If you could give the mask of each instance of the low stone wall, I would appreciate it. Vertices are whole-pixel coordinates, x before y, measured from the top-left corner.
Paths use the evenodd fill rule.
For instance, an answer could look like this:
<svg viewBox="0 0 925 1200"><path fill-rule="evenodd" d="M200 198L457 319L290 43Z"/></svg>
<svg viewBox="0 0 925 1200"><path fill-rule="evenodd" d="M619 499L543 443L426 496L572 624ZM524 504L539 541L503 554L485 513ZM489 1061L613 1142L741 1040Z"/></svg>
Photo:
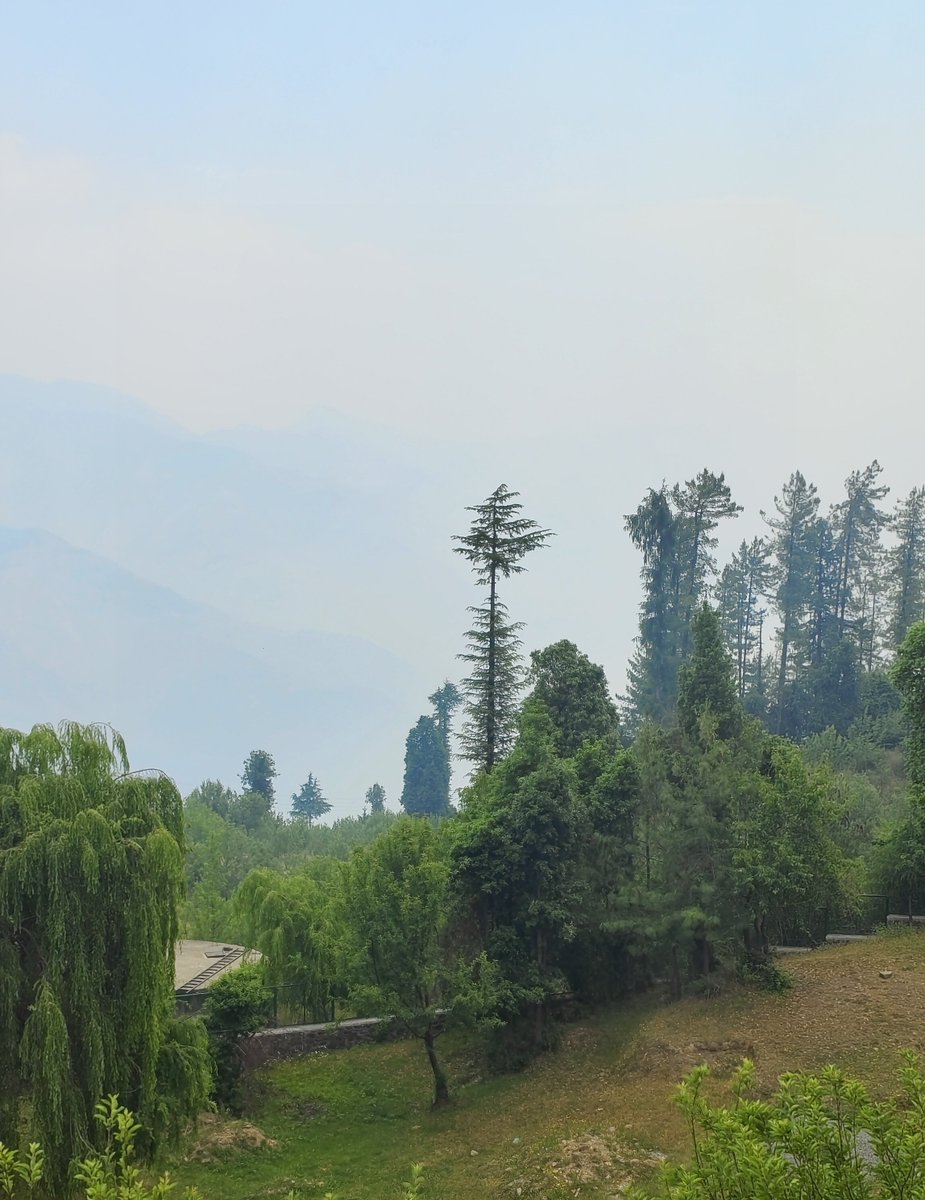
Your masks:
<svg viewBox="0 0 925 1200"><path fill-rule="evenodd" d="M247 1039L240 1048L245 1069L252 1070L270 1063L331 1050L345 1049L356 1045L400 1036L394 1026L377 1018L347 1020L337 1024L296 1026L264 1030Z"/></svg>

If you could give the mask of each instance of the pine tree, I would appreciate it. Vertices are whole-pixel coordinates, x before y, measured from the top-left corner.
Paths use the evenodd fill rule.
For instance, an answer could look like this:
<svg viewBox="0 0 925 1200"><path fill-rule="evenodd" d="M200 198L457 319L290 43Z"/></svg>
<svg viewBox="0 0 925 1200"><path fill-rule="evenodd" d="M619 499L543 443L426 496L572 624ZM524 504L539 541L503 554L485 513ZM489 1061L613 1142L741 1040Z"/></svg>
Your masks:
<svg viewBox="0 0 925 1200"><path fill-rule="evenodd" d="M709 579L717 568L713 555L717 542L714 532L721 520L736 517L743 509L732 500L730 487L725 483L724 473L717 476L704 468L695 478L673 488L672 499L678 514L679 541L682 545L681 557L682 617L683 629L681 651L683 659L688 655L691 642L691 625L695 611L706 594Z"/></svg>
<svg viewBox="0 0 925 1200"><path fill-rule="evenodd" d="M742 722L742 710L734 682L732 663L723 641L719 614L707 604L703 604L694 617L692 624L693 652L689 661L682 665L679 673L678 696L678 722L685 735L692 740L700 738L702 720L708 716L715 729L715 736L726 741L739 732Z"/></svg>
<svg viewBox="0 0 925 1200"><path fill-rule="evenodd" d="M101 1141L93 1107L100 1098L116 1092L150 1132L149 1151L170 1131L176 1132L206 1104L210 1081L207 1043L200 1023L174 1019L174 944L178 935L177 907L183 893L184 841L182 801L173 783L160 773L130 774L123 741L109 728L69 724L36 727L29 733L0 729L0 1139L17 1144L17 1103L28 1098L31 1123L44 1148L54 1195L64 1194L68 1161Z"/></svg>
<svg viewBox="0 0 925 1200"><path fill-rule="evenodd" d="M483 503L466 509L475 514L469 533L452 538L460 544L453 549L469 561L479 586L489 588L484 604L469 608L475 621L467 636L467 651L459 657L470 665L471 673L462 686L466 701L466 721L462 735L464 754L479 768L490 772L511 745L515 735L518 695L523 679L519 635L520 623L512 622L498 594L498 581L525 571L520 561L530 552L544 546L553 533L521 515L523 505L517 502L518 493L501 484Z"/></svg>
<svg viewBox="0 0 925 1200"><path fill-rule="evenodd" d="M893 683L902 696L909 730L906 745L907 770L913 802L925 812L925 621L912 625L897 654L896 659L890 673Z"/></svg>
<svg viewBox="0 0 925 1200"><path fill-rule="evenodd" d="M737 691L740 699L744 701L746 694L757 686L762 667L762 639L764 611L762 601L767 591L769 575L769 546L763 538L754 538L750 543L743 541L722 574L716 592L720 610L724 638L733 658Z"/></svg>
<svg viewBox="0 0 925 1200"><path fill-rule="evenodd" d="M772 548L773 560L771 576L774 603L780 623L778 672L776 692L776 726L779 731L785 726L787 687L793 673L794 647L805 641L806 620L817 584L818 550L816 524L819 500L815 485L809 484L800 472L795 472L784 486L781 496L773 498L777 517L762 515L772 531Z"/></svg>
<svg viewBox="0 0 925 1200"><path fill-rule="evenodd" d="M877 482L883 470L875 459L866 469L853 471L845 482L846 498L833 509L832 518L838 562L838 576L836 594L836 606L839 639L845 636L857 616L859 586L879 547L880 533L887 521L886 514L879 508L879 502L889 493L889 488Z"/></svg>
<svg viewBox="0 0 925 1200"><path fill-rule="evenodd" d="M676 697L677 672L680 661L682 624L681 615L681 574L678 521L672 509L668 492L664 485L657 491L651 489L637 510L625 516L625 527L633 544L643 555L642 578L643 592L636 652L628 669L630 706L638 719L664 720L673 708Z"/></svg>
<svg viewBox="0 0 925 1200"><path fill-rule="evenodd" d="M444 743L442 735L435 719L430 716L421 716L406 738L405 765L401 804L407 813L413 815L437 815L446 813L449 809L449 796Z"/></svg>
<svg viewBox="0 0 925 1200"><path fill-rule="evenodd" d="M301 787L298 793L294 793L291 798L291 813L293 817L307 819L309 825L330 811L331 805L323 796L319 781L310 773L307 780Z"/></svg>
<svg viewBox="0 0 925 1200"><path fill-rule="evenodd" d="M886 566L889 610L888 633L891 649L901 644L912 625L925 619L925 487L914 488L897 506L890 524L896 537L896 545L888 552Z"/></svg>
<svg viewBox="0 0 925 1200"><path fill-rule="evenodd" d="M742 507L734 503L723 473L718 476L705 469L682 485L650 491L636 511L625 516L625 528L643 556L642 578L644 590L637 651L628 669L630 706L636 719L667 720L676 704L678 668L690 653L692 616L701 602L706 598L716 569L714 551L718 542L714 532L721 520L737 516Z"/></svg>

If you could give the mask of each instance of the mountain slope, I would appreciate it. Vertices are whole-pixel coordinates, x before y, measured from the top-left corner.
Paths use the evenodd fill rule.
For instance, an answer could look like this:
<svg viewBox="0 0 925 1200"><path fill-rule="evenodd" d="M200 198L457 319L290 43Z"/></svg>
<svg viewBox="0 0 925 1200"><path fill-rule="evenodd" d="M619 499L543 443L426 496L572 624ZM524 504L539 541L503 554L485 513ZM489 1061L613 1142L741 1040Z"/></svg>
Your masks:
<svg viewBox="0 0 925 1200"><path fill-rule="evenodd" d="M273 752L280 768L279 795L283 805L310 771L317 775L339 812L357 811L366 788L378 778L397 801L404 737L426 694L426 685L408 665L380 647L359 638L319 633L289 634L240 622L137 577L114 564L41 531L0 527L0 723L22 726L65 718L110 721L125 735L134 767L162 767L187 791L204 777L219 775L233 784L248 751L259 746Z"/></svg>

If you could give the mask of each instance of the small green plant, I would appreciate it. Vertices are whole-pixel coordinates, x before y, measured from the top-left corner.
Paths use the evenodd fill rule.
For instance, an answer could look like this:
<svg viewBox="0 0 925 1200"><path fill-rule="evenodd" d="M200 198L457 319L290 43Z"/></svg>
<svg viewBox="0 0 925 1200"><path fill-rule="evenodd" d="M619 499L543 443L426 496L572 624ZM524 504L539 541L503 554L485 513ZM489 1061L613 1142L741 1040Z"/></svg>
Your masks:
<svg viewBox="0 0 925 1200"><path fill-rule="evenodd" d="M96 1105L94 1115L106 1132L106 1146L102 1152L72 1163L70 1175L86 1200L165 1200L174 1190L175 1185L166 1173L152 1184L147 1184L140 1169L133 1162L136 1140L142 1129L131 1112L119 1104L116 1096L112 1095ZM38 1143L31 1143L24 1155L0 1143L0 1195L8 1200L36 1196L43 1180L44 1168L44 1154ZM183 1193L185 1200L199 1200L199 1193L193 1188Z"/></svg>
<svg viewBox="0 0 925 1200"><path fill-rule="evenodd" d="M44 1165L44 1154L38 1143L30 1143L26 1155L21 1155L0 1143L0 1195L11 1198L16 1192L17 1187L31 1195L42 1178Z"/></svg>
<svg viewBox="0 0 925 1200"><path fill-rule="evenodd" d="M793 986L793 980L792 976L771 959L761 960L746 960L739 965L738 974L741 981L746 984L767 992L779 994L785 993L791 990Z"/></svg>

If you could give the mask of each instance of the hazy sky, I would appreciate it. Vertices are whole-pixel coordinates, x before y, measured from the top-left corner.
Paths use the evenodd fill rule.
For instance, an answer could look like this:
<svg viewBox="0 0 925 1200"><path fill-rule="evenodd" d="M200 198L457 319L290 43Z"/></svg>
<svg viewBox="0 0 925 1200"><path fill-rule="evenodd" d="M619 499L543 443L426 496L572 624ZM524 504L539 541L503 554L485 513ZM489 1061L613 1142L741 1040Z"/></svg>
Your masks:
<svg viewBox="0 0 925 1200"><path fill-rule="evenodd" d="M439 435L492 418L504 436L584 422L593 430L630 430L661 476L656 439L702 418L740 431L743 444L785 421L794 440L813 437L812 465L830 455L835 478L879 452L901 489L920 460L925 374L925 5L915 2L488 3L50 3L5 4L0 24L0 371L87 380L125 390L197 430L245 422L285 426L318 404Z"/></svg>

